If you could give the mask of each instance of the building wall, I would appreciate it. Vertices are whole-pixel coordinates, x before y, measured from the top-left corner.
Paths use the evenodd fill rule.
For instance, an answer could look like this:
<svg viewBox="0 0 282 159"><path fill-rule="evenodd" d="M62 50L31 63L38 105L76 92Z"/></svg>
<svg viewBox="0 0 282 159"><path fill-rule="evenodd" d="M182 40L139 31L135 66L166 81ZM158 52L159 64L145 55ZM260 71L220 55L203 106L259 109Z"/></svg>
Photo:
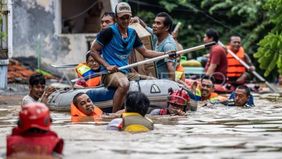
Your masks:
<svg viewBox="0 0 282 159"><path fill-rule="evenodd" d="M40 56L42 61L51 64L77 63L82 61L86 58L83 57L88 49L87 41L91 41L96 35L95 33L87 34L62 34L56 30L61 30L56 28L61 27L61 23L56 16L60 16L57 5L59 0L13 0L12 8L13 12L13 44L12 57L23 56ZM111 10L110 1L101 0L105 8L104 10Z"/></svg>

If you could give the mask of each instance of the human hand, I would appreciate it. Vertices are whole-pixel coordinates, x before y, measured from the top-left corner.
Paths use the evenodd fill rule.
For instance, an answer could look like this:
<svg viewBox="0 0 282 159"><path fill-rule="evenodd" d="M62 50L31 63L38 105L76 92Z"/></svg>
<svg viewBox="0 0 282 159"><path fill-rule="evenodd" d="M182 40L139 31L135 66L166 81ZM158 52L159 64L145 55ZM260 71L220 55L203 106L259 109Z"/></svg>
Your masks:
<svg viewBox="0 0 282 159"><path fill-rule="evenodd" d="M172 51L168 51L163 54L168 54L169 56L169 58L176 59L178 56L177 52L174 50L170 50Z"/></svg>
<svg viewBox="0 0 282 159"><path fill-rule="evenodd" d="M114 72L118 72L118 67L116 66L110 65L105 68L109 71L107 72L113 73Z"/></svg>
<svg viewBox="0 0 282 159"><path fill-rule="evenodd" d="M171 108L169 108L170 113L174 115L176 115L183 116L187 114L183 111L179 109Z"/></svg>
<svg viewBox="0 0 282 159"><path fill-rule="evenodd" d="M44 96L48 97L49 95L56 91L56 88L52 86L48 86L45 91Z"/></svg>
<svg viewBox="0 0 282 159"><path fill-rule="evenodd" d="M139 17L135 16L130 19L130 24L136 23L140 23L140 21Z"/></svg>
<svg viewBox="0 0 282 159"><path fill-rule="evenodd" d="M249 71L255 71L255 67L254 66L250 66L249 69Z"/></svg>

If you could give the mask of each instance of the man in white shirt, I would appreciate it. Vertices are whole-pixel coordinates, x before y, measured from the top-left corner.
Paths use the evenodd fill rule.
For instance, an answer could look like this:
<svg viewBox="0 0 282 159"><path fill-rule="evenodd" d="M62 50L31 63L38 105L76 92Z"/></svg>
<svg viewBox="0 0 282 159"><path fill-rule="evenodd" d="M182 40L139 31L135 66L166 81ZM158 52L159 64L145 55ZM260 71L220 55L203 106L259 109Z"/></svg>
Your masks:
<svg viewBox="0 0 282 159"><path fill-rule="evenodd" d="M39 74L33 74L29 79L29 85L30 93L23 98L22 102L22 106L31 103L38 102L47 103L48 97L51 93L55 91L55 88L53 87L48 87L45 92L45 87L46 81L43 75Z"/></svg>

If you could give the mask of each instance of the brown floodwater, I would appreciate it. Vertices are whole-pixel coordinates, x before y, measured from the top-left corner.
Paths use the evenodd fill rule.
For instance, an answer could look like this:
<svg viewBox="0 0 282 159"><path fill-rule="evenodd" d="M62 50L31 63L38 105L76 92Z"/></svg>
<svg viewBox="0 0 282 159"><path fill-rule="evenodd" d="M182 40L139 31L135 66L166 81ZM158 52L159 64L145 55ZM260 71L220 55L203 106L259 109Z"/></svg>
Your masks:
<svg viewBox="0 0 282 159"><path fill-rule="evenodd" d="M119 158L123 159L128 158L138 158L142 159L147 158L171 158L175 159L194 158L244 158L248 159L257 158L282 158L282 98L274 94L265 94L255 96L255 101L256 107L249 109L219 106L198 108L197 112L191 112L185 117L165 116L161 117L159 116L151 118L155 121L155 130L147 133L132 134L130 133L106 130L106 125L108 121L76 123L71 123L69 113L61 112L52 112L53 123L52 129L58 133L65 141L64 154L64 158L71 158L75 159L80 158L101 158L106 159ZM11 105L1 105L0 110L0 158L4 158L6 149L6 137L15 125L17 120L17 114L19 110L19 106Z"/></svg>

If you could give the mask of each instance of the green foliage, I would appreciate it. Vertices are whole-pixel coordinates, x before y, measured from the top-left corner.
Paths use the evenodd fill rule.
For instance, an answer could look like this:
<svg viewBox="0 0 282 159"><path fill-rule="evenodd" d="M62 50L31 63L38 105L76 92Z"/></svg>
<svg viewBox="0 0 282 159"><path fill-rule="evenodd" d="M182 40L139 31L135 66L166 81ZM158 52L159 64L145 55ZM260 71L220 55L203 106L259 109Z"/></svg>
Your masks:
<svg viewBox="0 0 282 159"><path fill-rule="evenodd" d="M154 17L158 12L165 11L169 13L174 19L175 24L180 21L183 24L179 30L178 41L186 48L198 45L203 43L203 35L208 28L213 28L220 33L220 39L223 43L227 43L231 35L240 35L242 39L242 43L246 51L250 56L255 64L261 65L257 68L260 73L260 68L265 69L265 75L269 74L274 75L271 70L276 70L277 66L270 65L269 56L263 58L254 58L252 56L255 52L259 52L258 47L262 47L267 41L259 43L259 41L271 31L273 33L272 37L281 34L282 22L282 0L250 0L246 1L230 0L203 0L199 1L191 0L159 0L155 1L147 0L142 0L142 3L148 3L146 7L140 7L136 12L147 24L152 24ZM193 53L193 59L207 52L201 51ZM271 50L269 54L273 57L271 60L275 59L279 60L279 55L275 57ZM149 13L143 13L139 14L139 12L151 12ZM274 50L282 50L281 48L277 48ZM266 59L262 65L260 62L264 61L263 59ZM262 66L269 66L269 69L266 68ZM146 8L151 6L150 10Z"/></svg>
<svg viewBox="0 0 282 159"><path fill-rule="evenodd" d="M155 18L155 14L153 12L147 11L141 11L137 12L136 16L141 17L141 19L145 22L153 22L154 18Z"/></svg>
<svg viewBox="0 0 282 159"><path fill-rule="evenodd" d="M259 41L259 47L258 51L254 54L254 57L258 59L258 61L260 64L260 68L265 70L265 71L264 75L267 76L271 74L277 67L279 74L282 74L282 34L281 30L282 22L282 0L269 0L264 6L264 8L268 10L269 15L269 19L268 23L270 23L274 24L272 29L263 39Z"/></svg>

